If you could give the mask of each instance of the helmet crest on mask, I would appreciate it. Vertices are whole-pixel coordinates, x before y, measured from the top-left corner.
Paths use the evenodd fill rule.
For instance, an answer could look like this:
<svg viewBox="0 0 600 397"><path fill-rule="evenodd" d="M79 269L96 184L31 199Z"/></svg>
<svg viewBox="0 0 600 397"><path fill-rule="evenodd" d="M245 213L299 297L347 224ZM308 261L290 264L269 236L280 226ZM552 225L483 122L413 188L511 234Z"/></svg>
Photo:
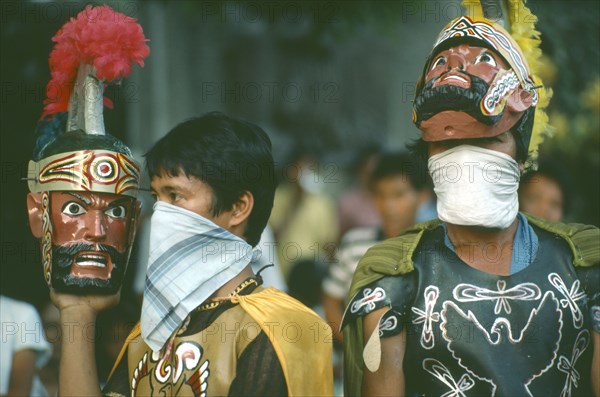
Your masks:
<svg viewBox="0 0 600 397"><path fill-rule="evenodd" d="M508 0L506 15L506 29L501 26L499 21L486 18L479 1L468 0L463 2L468 15L460 16L446 25L437 37L417 85L412 119L422 132L424 141L486 137L492 137L510 130L514 133L522 152L529 154L529 161L534 164L538 146L549 132L545 110L552 92L543 87L537 73L540 67L540 35L534 25L537 19L521 0ZM459 87L442 87L435 89L441 83L432 78L427 78L439 53L465 45L487 49L500 58L507 67L498 67L494 77L482 82L477 76L464 77L475 81L469 93Z"/></svg>
<svg viewBox="0 0 600 397"><path fill-rule="evenodd" d="M130 75L133 64L142 65L149 52L141 26L133 19L106 6L87 7L65 24L52 39L55 43L49 59L51 79L46 88L47 97L43 114L36 128L36 141L32 158L28 166L28 186L30 191L27 200L31 231L41 242L44 277L49 286L60 292L83 294L113 294L120 288L131 251L139 205L135 198L139 189L140 170L130 150L123 142L106 132L103 115L104 105L112 105L104 95L104 85Z"/></svg>

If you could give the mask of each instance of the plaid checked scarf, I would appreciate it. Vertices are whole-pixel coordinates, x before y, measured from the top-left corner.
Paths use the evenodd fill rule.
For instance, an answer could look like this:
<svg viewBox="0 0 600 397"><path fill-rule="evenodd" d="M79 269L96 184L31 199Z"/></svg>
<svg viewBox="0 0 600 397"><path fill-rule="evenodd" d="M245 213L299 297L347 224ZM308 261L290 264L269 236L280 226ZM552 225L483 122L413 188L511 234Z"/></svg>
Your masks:
<svg viewBox="0 0 600 397"><path fill-rule="evenodd" d="M151 220L150 249L141 316L141 330L143 339L153 351L159 351L188 315L193 310L212 295L227 282L236 276L252 261L260 255L260 250L254 249L244 240L194 212L163 202L156 202Z"/></svg>

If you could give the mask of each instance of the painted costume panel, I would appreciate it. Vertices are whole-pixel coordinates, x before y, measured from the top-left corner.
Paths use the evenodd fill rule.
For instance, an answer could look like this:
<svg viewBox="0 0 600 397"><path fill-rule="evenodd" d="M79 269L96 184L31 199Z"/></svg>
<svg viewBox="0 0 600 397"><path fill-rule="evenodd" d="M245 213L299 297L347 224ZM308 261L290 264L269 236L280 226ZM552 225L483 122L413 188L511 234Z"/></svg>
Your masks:
<svg viewBox="0 0 600 397"><path fill-rule="evenodd" d="M189 396L253 395L276 396L333 396L332 348L331 329L313 312L292 298L275 289L249 286L230 300L207 303L198 307L186 320L173 339L161 354L154 353L142 340L138 329L112 374L104 392L108 396L159 396L166 395Z"/></svg>
<svg viewBox="0 0 600 397"><path fill-rule="evenodd" d="M253 390L271 395L287 395L286 381L278 358L269 340L256 323L240 306L226 301L217 306L201 306L187 318L175 337L161 353L152 351L139 335L129 343L126 354L122 358L104 390L104 395L149 396L194 396L239 395L240 389ZM256 361L256 349L260 354L260 361ZM247 371L253 371L253 376L248 376Z"/></svg>

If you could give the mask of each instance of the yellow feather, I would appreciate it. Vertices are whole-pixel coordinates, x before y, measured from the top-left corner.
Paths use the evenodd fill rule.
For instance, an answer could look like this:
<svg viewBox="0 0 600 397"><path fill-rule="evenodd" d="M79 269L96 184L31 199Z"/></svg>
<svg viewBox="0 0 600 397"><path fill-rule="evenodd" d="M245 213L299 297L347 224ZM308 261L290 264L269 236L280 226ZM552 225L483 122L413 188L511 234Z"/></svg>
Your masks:
<svg viewBox="0 0 600 397"><path fill-rule="evenodd" d="M520 47L529 65L531 75L536 85L543 85L538 73L544 66L541 61L541 57L542 53L540 47L541 43L540 32L535 29L535 25L537 18L525 5L524 1L520 0L508 0L508 13L510 24L511 35ZM545 138L551 136L552 130L548 122L548 117L545 110L552 96L552 90L548 87L543 87L538 90L539 99L536 108L531 140L529 147L529 157L527 166L535 168L537 160L538 148Z"/></svg>
<svg viewBox="0 0 600 397"><path fill-rule="evenodd" d="M525 0L505 0L507 5L507 29L522 50L530 69L531 76L537 86L543 85L538 73L544 66L541 61L542 53L540 47L541 43L540 32L536 30L535 25L538 19L525 5ZM545 138L552 135L552 129L548 122L548 117L545 110L552 96L552 90L548 87L542 87L537 90L539 97L535 112L534 123L529 149L529 157L526 166L536 168L538 148ZM466 11L466 15L475 19L484 19L483 11L480 0L463 0L462 4Z"/></svg>
<svg viewBox="0 0 600 397"><path fill-rule="evenodd" d="M472 18L483 19L484 17L483 10L481 4L479 0L463 0L462 4L464 8L466 11L466 15Z"/></svg>

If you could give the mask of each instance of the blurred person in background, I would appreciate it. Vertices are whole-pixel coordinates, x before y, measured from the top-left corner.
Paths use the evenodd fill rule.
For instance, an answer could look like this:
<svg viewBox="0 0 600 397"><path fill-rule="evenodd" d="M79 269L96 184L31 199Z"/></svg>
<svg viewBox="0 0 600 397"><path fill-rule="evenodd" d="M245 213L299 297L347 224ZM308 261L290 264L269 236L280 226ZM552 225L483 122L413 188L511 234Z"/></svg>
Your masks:
<svg viewBox="0 0 600 397"><path fill-rule="evenodd" d="M342 236L349 230L356 227L376 227L381 225L381 217L374 205L372 197L372 193L369 188L369 180L380 154L380 147L371 145L363 149L358 153L357 160L352 170L353 183L350 189L342 194L339 199L338 208L338 213L340 225L339 235Z"/></svg>
<svg viewBox="0 0 600 397"><path fill-rule="evenodd" d="M62 338L60 324L60 313L57 307L49 301L43 307L40 312L43 325L47 341L52 345L52 353L47 363L40 371L40 378L49 396L58 396L58 384L61 343Z"/></svg>
<svg viewBox="0 0 600 397"><path fill-rule="evenodd" d="M45 365L52 353L52 346L45 340L44 328L37 310L31 305L25 302L15 300L6 296L0 295L0 324L2 328L2 341L0 345L0 396L13 397L33 396L40 397L48 395L38 375L38 371Z"/></svg>
<svg viewBox="0 0 600 397"><path fill-rule="evenodd" d="M568 174L557 160L551 161L546 159L540 160L538 170L528 172L520 179L519 194L519 209L523 212L553 222L561 222L569 207L569 194L571 191Z"/></svg>
<svg viewBox="0 0 600 397"><path fill-rule="evenodd" d="M334 203L322 190L328 181L327 177L319 174L320 165L311 154L299 148L292 156L292 160L285 168L284 180L278 187L276 191L273 208L269 223L275 236L279 261L286 283L290 284L290 273L295 264L308 260L320 262L329 262L333 257L338 237L338 226L337 211Z"/></svg>
<svg viewBox="0 0 600 397"><path fill-rule="evenodd" d="M385 239L395 237L405 229L413 225L419 208L425 203L431 192L426 189L427 171L422 161L416 157L404 152L380 154L366 184L369 190L370 205L376 209L377 217L382 220L382 224L378 226L352 228L344 234L338 251L337 260L333 260L326 272L326 277L323 281L321 298L325 317L334 331L334 369L336 389L341 388L342 362L341 346L342 335L339 329L341 324L344 306L344 299L348 293L354 272L360 259L370 247ZM360 212L361 207L355 207L353 211Z"/></svg>
<svg viewBox="0 0 600 397"><path fill-rule="evenodd" d="M323 283L323 304L327 321L331 324L336 342L341 342L343 336L339 330L344 308L344 299L348 293L354 272L359 261L368 249L380 241L397 236L403 231L415 223L418 208L429 199L429 190L427 190L427 170L423 162L417 157L405 152L396 152L381 155L376 163L368 182L373 204L382 222L382 226L368 227L358 227L350 230L343 236L336 261L331 262L327 276Z"/></svg>

